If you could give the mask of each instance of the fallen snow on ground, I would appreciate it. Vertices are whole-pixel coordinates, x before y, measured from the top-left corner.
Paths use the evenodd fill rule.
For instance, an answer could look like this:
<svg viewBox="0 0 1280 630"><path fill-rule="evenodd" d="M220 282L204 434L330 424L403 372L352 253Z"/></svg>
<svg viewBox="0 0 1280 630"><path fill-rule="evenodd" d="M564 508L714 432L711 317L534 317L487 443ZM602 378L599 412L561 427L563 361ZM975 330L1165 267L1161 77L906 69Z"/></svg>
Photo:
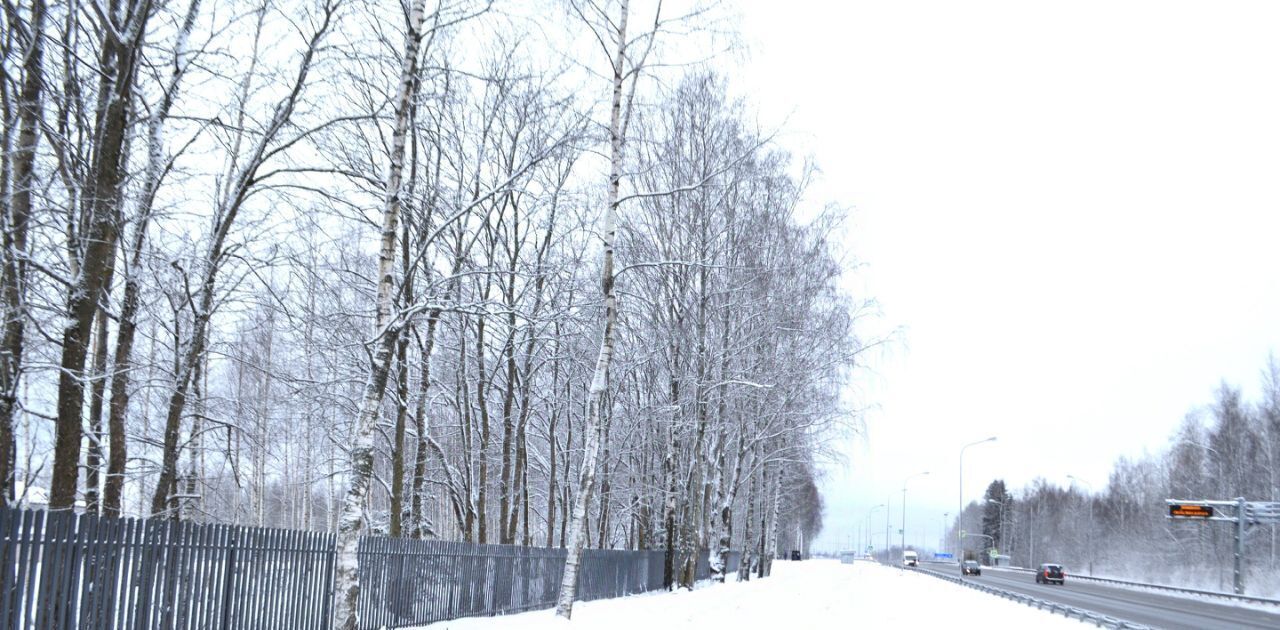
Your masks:
<svg viewBox="0 0 1280 630"><path fill-rule="evenodd" d="M875 628L977 627L987 630L1036 628L1042 630L1083 628L1080 622L921 574L861 561L849 566L830 559L799 562L776 562L773 577L748 582L706 586L692 592L658 593L575 604L572 622L556 618L550 609L502 617L461 619L422 626L422 630L705 630L709 628L769 628L777 630Z"/></svg>

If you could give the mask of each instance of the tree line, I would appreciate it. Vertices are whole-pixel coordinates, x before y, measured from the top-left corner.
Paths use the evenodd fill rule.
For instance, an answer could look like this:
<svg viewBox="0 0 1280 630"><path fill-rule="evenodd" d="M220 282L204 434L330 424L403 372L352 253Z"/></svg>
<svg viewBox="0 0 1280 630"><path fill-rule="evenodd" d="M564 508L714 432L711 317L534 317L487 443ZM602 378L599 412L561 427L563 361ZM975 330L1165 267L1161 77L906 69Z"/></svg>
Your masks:
<svg viewBox="0 0 1280 630"><path fill-rule="evenodd" d="M339 533L339 587L352 586L355 539L363 533L570 548L571 564L581 546L666 550L668 582L690 584L696 550L710 548L720 577L729 548L744 550L743 572L764 571L778 550L802 547L822 526L816 467L853 418L841 388L867 346L855 333L868 302L841 289L843 211L805 203L814 165L792 157L754 118L722 73L676 58L680 47L730 31L717 7L570 0L529 5L478 1L255 0L231 6L194 0L31 1L5 4L0 49L3 347L0 353L0 505L46 503L52 509L332 531Z"/></svg>
<svg viewBox="0 0 1280 630"><path fill-rule="evenodd" d="M1044 562L1058 562L1077 572L1218 590L1232 590L1234 524L1169 519L1166 500L1225 500L1276 501L1280 491L1280 481L1274 461L1280 453L1280 362L1271 356L1261 373L1259 398L1249 401L1239 387L1223 383L1216 391L1213 401L1188 413L1162 450L1139 457L1123 457L1115 464L1105 487L1093 488L1072 481L1065 487L1040 478L1020 490L1009 490L1001 479L991 482L982 501L968 504L961 519L954 521L947 539L954 545L958 528L992 537L967 539L965 550L984 557L992 546L1018 566L1035 566ZM1245 539L1248 592L1255 595L1280 594L1280 533L1275 525L1249 526Z"/></svg>

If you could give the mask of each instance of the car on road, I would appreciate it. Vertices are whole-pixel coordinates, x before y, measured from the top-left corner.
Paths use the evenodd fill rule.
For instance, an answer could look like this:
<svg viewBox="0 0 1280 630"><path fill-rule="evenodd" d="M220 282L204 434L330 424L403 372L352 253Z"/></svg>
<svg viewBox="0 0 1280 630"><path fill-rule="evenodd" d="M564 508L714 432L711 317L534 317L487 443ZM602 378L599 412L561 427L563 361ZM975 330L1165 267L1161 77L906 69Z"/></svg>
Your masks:
<svg viewBox="0 0 1280 630"><path fill-rule="evenodd" d="M976 561L969 560L962 562L961 567L962 575L981 575L981 565Z"/></svg>
<svg viewBox="0 0 1280 630"><path fill-rule="evenodd" d="M1045 563L1040 565L1039 569L1036 574L1036 583L1046 583L1050 584L1055 583L1061 585L1065 583L1065 571L1061 565L1052 563Z"/></svg>
<svg viewBox="0 0 1280 630"><path fill-rule="evenodd" d="M916 567L918 564L918 552L911 550L904 551L903 562L904 566Z"/></svg>

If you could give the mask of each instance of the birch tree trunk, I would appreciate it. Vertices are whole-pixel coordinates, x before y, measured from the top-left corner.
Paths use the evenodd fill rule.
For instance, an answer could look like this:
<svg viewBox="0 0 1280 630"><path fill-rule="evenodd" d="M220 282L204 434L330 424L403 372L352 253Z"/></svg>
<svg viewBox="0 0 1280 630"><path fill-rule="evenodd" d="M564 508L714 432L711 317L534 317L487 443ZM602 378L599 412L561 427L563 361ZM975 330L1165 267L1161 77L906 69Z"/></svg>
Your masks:
<svg viewBox="0 0 1280 630"><path fill-rule="evenodd" d="M483 544L488 543L488 484L489 449L491 438L490 418L486 392L488 380L485 361L485 345L486 315L482 311L477 315L475 350L476 372L475 394L478 426L479 446L476 458L478 475L476 484L477 488L475 506L477 535L476 542ZM492 277L485 275L485 288L481 296L484 301L488 300Z"/></svg>
<svg viewBox="0 0 1280 630"><path fill-rule="evenodd" d="M403 322L392 322L396 238L401 209L401 187L410 114L417 84L418 53L421 40L425 0L415 0L409 16L400 73L389 167L386 184L378 281L377 306L374 329L377 341L370 375L362 396L351 449L351 476L338 527L336 546L335 601L333 629L338 630L356 630L358 621L356 605L359 597L358 564L357 550L360 536L365 524L364 505L373 470L373 435L385 390L393 354Z"/></svg>
<svg viewBox="0 0 1280 630"><path fill-rule="evenodd" d="M90 388L88 450L86 456L86 482L84 502L87 514L99 514L101 509L101 497L100 490L102 473L103 443L102 419L104 407L107 374L109 318L106 308L100 308L96 316L92 369L93 381ZM109 272L104 288L104 292L109 294L113 272Z"/></svg>
<svg viewBox="0 0 1280 630"><path fill-rule="evenodd" d="M549 456L546 519L546 548L555 547L556 515L557 511L556 498L559 488L557 477L558 472L557 453L557 446L558 440L556 430L561 407L560 403L553 400L549 414L547 436ZM555 349L553 364L551 391L555 394L559 394L560 390L561 350L561 324L559 320L553 322L553 345Z"/></svg>
<svg viewBox="0 0 1280 630"><path fill-rule="evenodd" d="M755 512L757 504L759 481L761 476L758 472L751 475L749 484L747 506L745 517L745 529L742 539L742 554L738 574L738 581L745 581L750 579L755 558L754 549L753 527L755 520ZM753 452L753 459L758 449L757 447Z"/></svg>
<svg viewBox="0 0 1280 630"><path fill-rule="evenodd" d="M392 479L391 483L389 535L397 538L403 536L403 524L405 513L405 452L408 415L409 379L408 350L409 334L399 335L396 351L396 418L393 432L392 465ZM401 252L402 274L405 284L402 293L402 304L412 303L413 298L409 246L409 234L407 224L402 231L401 242Z"/></svg>
<svg viewBox="0 0 1280 630"><path fill-rule="evenodd" d="M412 537L421 538L432 534L432 527L425 513L425 482L429 429L426 417L427 409L427 397L430 389L431 369L431 357L434 346L436 329L440 314L440 309L433 309L428 315L425 336L420 353L420 377L419 390L414 415L416 442L411 511L412 515Z"/></svg>
<svg viewBox="0 0 1280 630"><path fill-rule="evenodd" d="M436 332L442 309L438 307L429 310L426 319L425 334L420 346L420 379L414 414L416 444L411 496L411 536L415 538L434 536L434 525L426 515L426 473L428 445L430 438L430 430L426 415L428 399L431 383L431 359L434 347ZM436 190L433 186L426 202L426 214L420 231L425 237L438 200ZM436 150L433 162L427 160L434 179L438 179L442 160L442 151ZM455 257L453 269L455 276L462 263L461 259ZM416 157L417 141L415 136L414 151ZM445 302L450 298L446 288ZM419 163L416 158L412 161L415 165ZM424 281L429 284L429 274Z"/></svg>
<svg viewBox="0 0 1280 630"><path fill-rule="evenodd" d="M623 155L622 103L627 40L628 0L623 0L620 6L621 15L617 27L617 46L613 63L612 94L609 131L610 137L610 170L607 201L601 235L603 253L601 287L604 300L603 328L599 355L590 381L586 419L584 426L584 453L570 526L565 566L555 614L566 619L571 618L577 587L577 578L585 533L586 517L595 476L608 374L614 348L614 331L617 315L614 268L614 246Z"/></svg>

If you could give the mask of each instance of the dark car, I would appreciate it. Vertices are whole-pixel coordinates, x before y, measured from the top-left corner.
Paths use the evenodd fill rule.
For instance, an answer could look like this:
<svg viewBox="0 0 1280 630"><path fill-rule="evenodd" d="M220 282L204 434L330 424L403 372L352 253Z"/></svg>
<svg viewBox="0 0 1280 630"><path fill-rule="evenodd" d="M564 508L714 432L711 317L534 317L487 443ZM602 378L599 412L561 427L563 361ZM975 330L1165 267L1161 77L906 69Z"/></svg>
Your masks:
<svg viewBox="0 0 1280 630"><path fill-rule="evenodd" d="M972 560L962 561L961 568L962 575L981 575L981 565L977 562Z"/></svg>
<svg viewBox="0 0 1280 630"><path fill-rule="evenodd" d="M1036 583L1055 583L1061 585L1065 583L1065 572L1061 565L1050 563L1040 564L1040 567L1036 574Z"/></svg>

